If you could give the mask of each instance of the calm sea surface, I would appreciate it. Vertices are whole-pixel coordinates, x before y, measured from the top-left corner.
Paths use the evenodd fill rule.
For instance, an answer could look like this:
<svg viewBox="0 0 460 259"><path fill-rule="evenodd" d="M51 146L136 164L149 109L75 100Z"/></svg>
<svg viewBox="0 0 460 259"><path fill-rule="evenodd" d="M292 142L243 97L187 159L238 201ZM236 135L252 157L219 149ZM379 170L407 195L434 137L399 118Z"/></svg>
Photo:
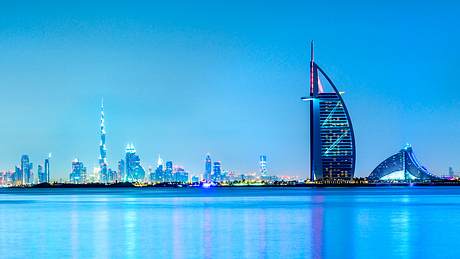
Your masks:
<svg viewBox="0 0 460 259"><path fill-rule="evenodd" d="M460 187L393 187L388 188L327 188L321 189L299 188L254 188L170 189L154 188L132 189L0 189L0 258L240 258L460 258Z"/></svg>

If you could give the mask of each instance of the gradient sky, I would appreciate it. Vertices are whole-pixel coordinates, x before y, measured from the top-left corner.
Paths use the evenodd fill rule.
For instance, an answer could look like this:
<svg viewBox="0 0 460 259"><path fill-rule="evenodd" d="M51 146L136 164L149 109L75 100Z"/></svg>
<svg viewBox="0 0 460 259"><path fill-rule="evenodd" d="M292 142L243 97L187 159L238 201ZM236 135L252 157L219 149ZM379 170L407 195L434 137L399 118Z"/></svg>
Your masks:
<svg viewBox="0 0 460 259"><path fill-rule="evenodd" d="M228 5L213 1L169 1L162 3L135 1L76 1L64 4L60 1L1 1L0 6L0 169L10 169L19 163L21 154L28 153L36 166L52 151L52 177L68 177L72 159L79 157L91 171L97 165L99 138L99 101L104 97L106 112L108 159L112 168L123 155L125 144L134 143L145 167L154 164L158 155L185 167L193 173L203 173L205 153L210 152L213 159L222 160L223 167L241 173L257 170L258 155L268 154L270 171L280 175L308 176L308 106L299 100L308 90L309 41L316 40L316 61L343 92L355 127L357 150L357 176L366 176L377 164L407 143L412 144L420 161L435 173L444 174L451 165L460 172L460 101L458 77L460 73L460 5L457 1L314 1L229 1Z"/></svg>

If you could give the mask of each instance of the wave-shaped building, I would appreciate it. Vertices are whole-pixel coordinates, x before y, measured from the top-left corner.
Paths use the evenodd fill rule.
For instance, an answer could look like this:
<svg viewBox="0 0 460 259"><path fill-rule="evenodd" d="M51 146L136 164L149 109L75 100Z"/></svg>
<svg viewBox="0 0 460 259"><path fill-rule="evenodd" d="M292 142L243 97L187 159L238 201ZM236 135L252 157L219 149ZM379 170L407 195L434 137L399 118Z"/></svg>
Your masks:
<svg viewBox="0 0 460 259"><path fill-rule="evenodd" d="M354 177L356 155L355 146L355 140L352 123L346 106L343 100L342 95L332 81L327 75L314 61L314 51L312 42L311 47L310 78L310 95L301 99L310 102L310 158L311 164L310 173L311 171L310 180L328 182L340 182L349 181Z"/></svg>
<svg viewBox="0 0 460 259"><path fill-rule="evenodd" d="M413 151L412 147L410 145L406 145L402 150L386 159L377 166L371 173L368 178L369 181L399 181L403 182L414 181L422 181L435 180L440 178L433 174L426 168L418 162Z"/></svg>

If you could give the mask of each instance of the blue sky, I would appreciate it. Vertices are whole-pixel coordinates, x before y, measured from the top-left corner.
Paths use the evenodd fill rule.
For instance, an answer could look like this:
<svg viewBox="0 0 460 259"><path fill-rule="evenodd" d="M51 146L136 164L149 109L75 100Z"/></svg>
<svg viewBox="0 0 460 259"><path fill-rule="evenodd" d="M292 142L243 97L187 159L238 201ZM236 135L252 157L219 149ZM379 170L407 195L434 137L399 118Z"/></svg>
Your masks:
<svg viewBox="0 0 460 259"><path fill-rule="evenodd" d="M449 165L460 171L460 155L459 84L457 80L460 70L460 22L458 18L460 4L453 1L383 1L379 2L355 1L232 1L225 4L214 1L170 1L166 4L149 1L81 1L65 4L60 1L1 1L0 6L0 168L8 169L19 163L20 155L27 152L36 166L52 151L54 176L67 177L72 159L79 157L90 169L97 164L99 137L98 133L100 99L104 97L106 109L107 142L109 163L113 168L123 155L125 144L134 143L145 167L154 163L158 154L196 173L203 172L205 153L210 152L213 159L222 160L224 168L242 173L257 170L258 155L268 154L270 171L278 174L308 176L308 107L299 100L308 90L309 41L316 40L316 61L343 91L355 128L358 155L356 176L366 176L382 160L398 150L406 143L411 143L421 162L437 174L445 173Z"/></svg>

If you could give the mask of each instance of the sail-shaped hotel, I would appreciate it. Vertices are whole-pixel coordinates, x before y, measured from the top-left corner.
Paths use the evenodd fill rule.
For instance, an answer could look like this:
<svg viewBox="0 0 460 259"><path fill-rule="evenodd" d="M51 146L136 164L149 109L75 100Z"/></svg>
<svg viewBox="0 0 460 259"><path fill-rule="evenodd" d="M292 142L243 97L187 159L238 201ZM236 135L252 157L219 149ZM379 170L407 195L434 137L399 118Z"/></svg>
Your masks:
<svg viewBox="0 0 460 259"><path fill-rule="evenodd" d="M339 91L332 81L322 69L315 63L314 54L313 41L311 47L310 76L310 96L301 99L305 101L309 101L310 105L310 178L311 181L331 182L346 182L352 180L354 175L356 157L354 132L350 116L342 97L343 93Z"/></svg>

